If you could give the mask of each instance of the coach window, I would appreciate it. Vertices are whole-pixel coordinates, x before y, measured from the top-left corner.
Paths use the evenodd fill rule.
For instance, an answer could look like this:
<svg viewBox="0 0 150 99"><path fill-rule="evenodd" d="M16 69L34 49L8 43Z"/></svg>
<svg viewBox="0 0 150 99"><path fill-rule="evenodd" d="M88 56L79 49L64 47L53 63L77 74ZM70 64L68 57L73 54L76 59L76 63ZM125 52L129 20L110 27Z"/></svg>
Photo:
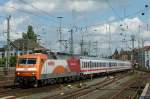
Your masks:
<svg viewBox="0 0 150 99"><path fill-rule="evenodd" d="M86 66L85 64L86 68L88 68L87 62L85 62Z"/></svg>
<svg viewBox="0 0 150 99"><path fill-rule="evenodd" d="M97 61L97 66L95 67L98 67L98 63Z"/></svg>
<svg viewBox="0 0 150 99"><path fill-rule="evenodd" d="M93 65L92 61L89 66L89 68Z"/></svg>
<svg viewBox="0 0 150 99"><path fill-rule="evenodd" d="M92 64L91 63L90 61L89 63L89 68L90 68Z"/></svg>
<svg viewBox="0 0 150 99"><path fill-rule="evenodd" d="M96 62L96 67L98 67L98 62Z"/></svg>
<svg viewBox="0 0 150 99"><path fill-rule="evenodd" d="M81 66L82 66L83 69L84 67L84 63L83 61Z"/></svg>
<svg viewBox="0 0 150 99"><path fill-rule="evenodd" d="M103 67L105 67L105 63L103 61L102 65L103 63Z"/></svg>
<svg viewBox="0 0 150 99"><path fill-rule="evenodd" d="M90 65L90 61L89 63L89 68L93 67Z"/></svg>
<svg viewBox="0 0 150 99"><path fill-rule="evenodd" d="M92 67L95 67L95 63L94 61Z"/></svg>
<svg viewBox="0 0 150 99"><path fill-rule="evenodd" d="M101 61L99 64L99 67L101 67Z"/></svg>
<svg viewBox="0 0 150 99"><path fill-rule="evenodd" d="M95 67L95 62L93 62L93 67Z"/></svg>
<svg viewBox="0 0 150 99"><path fill-rule="evenodd" d="M117 63L115 63L115 66L117 66Z"/></svg>
<svg viewBox="0 0 150 99"><path fill-rule="evenodd" d="M101 67L104 67L103 61L101 64Z"/></svg>
<svg viewBox="0 0 150 99"><path fill-rule="evenodd" d="M88 66L90 69L90 63L88 61Z"/></svg>
<svg viewBox="0 0 150 99"><path fill-rule="evenodd" d="M86 62L84 62L84 68L86 68Z"/></svg>

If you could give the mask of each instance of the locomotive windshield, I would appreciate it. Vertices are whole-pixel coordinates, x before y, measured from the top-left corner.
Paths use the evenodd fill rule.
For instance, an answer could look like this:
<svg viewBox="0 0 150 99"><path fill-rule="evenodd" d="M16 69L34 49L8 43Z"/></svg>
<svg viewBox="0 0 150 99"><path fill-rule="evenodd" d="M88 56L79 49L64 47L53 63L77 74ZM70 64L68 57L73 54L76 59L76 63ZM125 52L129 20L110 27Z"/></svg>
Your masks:
<svg viewBox="0 0 150 99"><path fill-rule="evenodd" d="M20 58L18 61L19 64L36 64L36 59L34 58Z"/></svg>

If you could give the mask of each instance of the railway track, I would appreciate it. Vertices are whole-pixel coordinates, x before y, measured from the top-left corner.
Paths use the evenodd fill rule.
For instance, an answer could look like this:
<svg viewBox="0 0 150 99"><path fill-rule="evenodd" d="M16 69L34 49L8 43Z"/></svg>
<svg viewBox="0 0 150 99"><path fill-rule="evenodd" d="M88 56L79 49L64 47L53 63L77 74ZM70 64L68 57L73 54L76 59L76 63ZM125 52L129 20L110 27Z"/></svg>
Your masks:
<svg viewBox="0 0 150 99"><path fill-rule="evenodd" d="M150 77L150 73L141 73L137 78L132 80L133 81L130 81L123 85L125 86L121 88L123 89L121 89L115 94L108 99L139 99L139 97L145 85L146 81L147 78Z"/></svg>
<svg viewBox="0 0 150 99"><path fill-rule="evenodd" d="M13 96L17 98L17 97L28 96L33 94L46 92L51 93L51 92L60 91L60 84L56 84L54 85L50 85L37 88L27 88L25 89L17 87L10 86L10 87L5 88L1 89L0 87L0 98L3 97L9 96ZM101 85L101 87L106 85L112 82L116 79L118 78L118 76L114 77L116 78L106 79L102 82L96 83L99 85ZM84 88L81 87L78 91L80 92L84 89L88 90L86 91L81 92L85 94L87 93L85 92L90 92L89 88L91 87L93 88L92 90L96 89L97 88L98 88L96 84L94 85L88 86ZM54 95L52 99L55 99L56 96ZM77 86L77 83L79 84L81 81L80 82L75 82ZM77 94L77 92L75 96L78 95L79 93ZM69 84L68 82L67 86ZM121 75L120 77L122 77ZM72 84L74 84L73 82Z"/></svg>
<svg viewBox="0 0 150 99"><path fill-rule="evenodd" d="M16 87L12 88L14 87L10 88L7 88L3 90L0 90L0 99L2 97L13 96L17 98L18 97L26 96L38 93L42 93L43 91L46 92L50 92L57 89L59 86L60 85L55 85L53 86L46 86L35 88L24 88Z"/></svg>
<svg viewBox="0 0 150 99"><path fill-rule="evenodd" d="M62 94L57 94L43 98L46 99L75 99L82 96L89 94L97 89L103 88L103 87L108 85L116 81L118 81L118 80L123 78L127 76L129 74L125 74L123 75L119 75L113 78L106 79L102 81L92 85L88 86L82 88L67 92L65 92Z"/></svg>
<svg viewBox="0 0 150 99"><path fill-rule="evenodd" d="M5 73L2 67L0 67L0 88L3 88L1 87L12 85L14 83L15 75L15 68L13 67L10 68L8 75L5 75Z"/></svg>

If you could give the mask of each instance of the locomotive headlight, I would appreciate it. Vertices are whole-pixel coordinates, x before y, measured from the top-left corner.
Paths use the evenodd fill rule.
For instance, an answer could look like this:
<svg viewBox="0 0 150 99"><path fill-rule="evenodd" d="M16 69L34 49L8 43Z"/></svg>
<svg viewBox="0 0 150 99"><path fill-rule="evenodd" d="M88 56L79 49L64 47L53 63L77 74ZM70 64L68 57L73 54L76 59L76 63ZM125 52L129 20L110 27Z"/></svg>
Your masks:
<svg viewBox="0 0 150 99"><path fill-rule="evenodd" d="M21 73L17 72L17 76L18 75Z"/></svg>
<svg viewBox="0 0 150 99"><path fill-rule="evenodd" d="M32 75L35 75L35 72L32 72Z"/></svg>

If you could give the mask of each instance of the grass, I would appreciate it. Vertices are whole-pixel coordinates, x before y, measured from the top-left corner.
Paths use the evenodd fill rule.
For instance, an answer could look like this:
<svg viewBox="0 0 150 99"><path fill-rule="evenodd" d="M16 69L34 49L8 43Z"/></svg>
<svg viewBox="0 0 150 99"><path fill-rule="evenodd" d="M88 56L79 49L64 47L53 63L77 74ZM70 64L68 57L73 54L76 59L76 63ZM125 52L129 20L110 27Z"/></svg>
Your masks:
<svg viewBox="0 0 150 99"><path fill-rule="evenodd" d="M137 67L139 68L134 68L137 70L146 72L150 72L150 67L148 68L141 66Z"/></svg>

